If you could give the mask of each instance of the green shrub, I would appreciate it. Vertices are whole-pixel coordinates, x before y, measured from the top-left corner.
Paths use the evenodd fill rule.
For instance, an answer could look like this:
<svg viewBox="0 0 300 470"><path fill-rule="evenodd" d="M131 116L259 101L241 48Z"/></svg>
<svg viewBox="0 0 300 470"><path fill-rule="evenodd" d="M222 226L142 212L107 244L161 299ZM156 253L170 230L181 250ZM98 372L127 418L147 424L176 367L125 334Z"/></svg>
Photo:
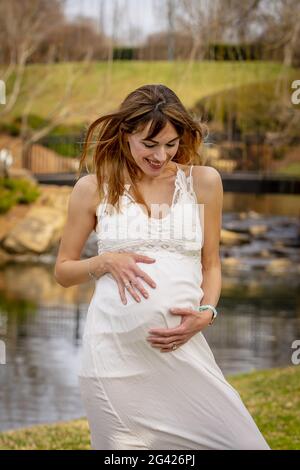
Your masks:
<svg viewBox="0 0 300 470"><path fill-rule="evenodd" d="M73 136L73 138L70 136L66 137L57 135L52 135L46 137L39 142L42 145L52 150L58 154L67 157L75 158L81 153L81 149L79 141L79 136Z"/></svg>
<svg viewBox="0 0 300 470"><path fill-rule="evenodd" d="M28 125L31 129L39 129L48 124L50 122L49 121L37 115L33 114L29 114L27 119ZM17 116L14 120L14 124L19 126L20 127L22 121L22 117L21 116Z"/></svg>
<svg viewBox="0 0 300 470"><path fill-rule="evenodd" d="M68 125L64 124L60 124L53 129L48 135L51 136L59 136L80 135L86 129L86 124L78 125L80 124L72 124ZM10 122L6 122L0 123L0 131L5 132L13 136L17 136L20 135L20 131L22 118L21 116L17 116ZM33 130L37 130L42 128L48 125L50 121L38 115L34 114L28 114L28 124L29 128Z"/></svg>
<svg viewBox="0 0 300 470"><path fill-rule="evenodd" d="M20 134L20 130L19 126L13 123L0 123L0 132L2 132L10 135L16 137L14 136L18 136Z"/></svg>
<svg viewBox="0 0 300 470"><path fill-rule="evenodd" d="M86 131L86 124L79 125L75 124L68 125L62 124L57 126L46 136L39 140L39 144L44 146L65 157L76 158L81 152L81 145L80 143L83 138L83 135ZM6 123L0 123L0 131L8 134L12 136L19 136L21 127L21 116L16 116L12 122ZM49 124L49 121L40 116L31 113L28 117L28 124L30 129L35 130L40 129Z"/></svg>
<svg viewBox="0 0 300 470"><path fill-rule="evenodd" d="M84 125L69 124L71 125L61 124L55 127L48 135L51 136L57 135L61 136L73 134L79 134L82 132ZM30 114L28 117L28 125L31 129L35 130L40 129L50 124L50 121L38 115ZM21 124L21 117L19 115L14 121L15 125Z"/></svg>
<svg viewBox="0 0 300 470"><path fill-rule="evenodd" d="M0 213L6 213L12 207L16 204L16 199L15 194L11 192L6 189L1 187L0 190Z"/></svg>
<svg viewBox="0 0 300 470"><path fill-rule="evenodd" d="M40 191L38 187L29 181L25 179L16 179L6 178L1 177L0 180L0 213L5 213L12 207L17 204L28 204L35 201L40 194Z"/></svg>
<svg viewBox="0 0 300 470"><path fill-rule="evenodd" d="M69 125L64 124L60 124L53 129L49 135L58 135L62 136L67 135L79 135L86 130L86 124L79 125L75 124Z"/></svg>

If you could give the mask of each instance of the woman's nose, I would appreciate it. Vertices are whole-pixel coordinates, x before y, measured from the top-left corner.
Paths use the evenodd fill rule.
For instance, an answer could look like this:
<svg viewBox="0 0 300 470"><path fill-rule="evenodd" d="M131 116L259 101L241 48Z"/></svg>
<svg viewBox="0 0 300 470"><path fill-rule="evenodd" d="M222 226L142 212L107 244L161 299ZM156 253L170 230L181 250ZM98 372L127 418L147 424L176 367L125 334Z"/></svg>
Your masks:
<svg viewBox="0 0 300 470"><path fill-rule="evenodd" d="M163 163L166 159L166 150L163 148L156 150L155 154L154 154L158 162Z"/></svg>

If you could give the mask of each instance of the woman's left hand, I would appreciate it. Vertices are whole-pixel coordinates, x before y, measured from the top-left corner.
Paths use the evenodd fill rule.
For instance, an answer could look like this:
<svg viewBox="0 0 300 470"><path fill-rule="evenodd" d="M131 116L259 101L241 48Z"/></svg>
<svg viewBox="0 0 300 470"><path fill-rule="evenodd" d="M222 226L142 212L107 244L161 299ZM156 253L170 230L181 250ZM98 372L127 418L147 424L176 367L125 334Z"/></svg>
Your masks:
<svg viewBox="0 0 300 470"><path fill-rule="evenodd" d="M160 352L168 352L173 351L172 347L175 342L177 347L176 349L185 343L193 336L209 325L212 318L212 313L210 309L199 311L189 308L175 308L168 311L173 314L182 316L181 324L175 328L159 329L150 329L149 332L150 336L146 338L154 348L160 348Z"/></svg>

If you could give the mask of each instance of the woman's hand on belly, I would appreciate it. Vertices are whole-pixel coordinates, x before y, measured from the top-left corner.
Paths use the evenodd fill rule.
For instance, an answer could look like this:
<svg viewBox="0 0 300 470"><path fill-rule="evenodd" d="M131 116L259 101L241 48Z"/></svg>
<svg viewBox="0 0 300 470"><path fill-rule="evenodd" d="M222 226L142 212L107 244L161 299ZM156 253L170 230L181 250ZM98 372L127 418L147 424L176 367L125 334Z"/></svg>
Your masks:
<svg viewBox="0 0 300 470"><path fill-rule="evenodd" d="M141 270L137 264L139 262L152 264L156 260L147 256L132 252L126 252L106 252L106 271L110 273L117 283L121 299L124 304L127 304L127 299L125 293L125 287L128 291L137 302L141 301L140 296L136 293L135 288L141 292L146 299L150 296L142 284L138 279L140 277L154 289L156 288L156 284L154 281L145 271Z"/></svg>
<svg viewBox="0 0 300 470"><path fill-rule="evenodd" d="M205 311L199 312L190 308L173 308L169 309L170 313L177 315L181 315L182 317L180 325L174 328L168 328L150 329L149 332L150 336L146 338L151 344L152 347L156 348L160 348L161 352L169 352L173 350L172 346L176 343L177 348L187 342L191 338L209 325L213 314L209 311Z"/></svg>

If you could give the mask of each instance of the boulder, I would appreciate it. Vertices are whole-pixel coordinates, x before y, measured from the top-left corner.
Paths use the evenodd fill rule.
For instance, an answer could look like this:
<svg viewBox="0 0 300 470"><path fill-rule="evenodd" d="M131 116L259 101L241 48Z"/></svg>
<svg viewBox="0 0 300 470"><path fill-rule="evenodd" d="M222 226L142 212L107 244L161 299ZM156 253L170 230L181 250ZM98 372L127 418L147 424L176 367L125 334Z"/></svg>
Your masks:
<svg viewBox="0 0 300 470"><path fill-rule="evenodd" d="M0 247L0 266L2 266L4 265L12 259L12 255L11 255L4 250Z"/></svg>
<svg viewBox="0 0 300 470"><path fill-rule="evenodd" d="M28 250L35 253L42 253L47 251L52 247L54 243L57 243L60 237L62 229L65 223L65 214L61 211L53 207L39 206L34 206L29 210L24 219L19 222L10 232L3 242L3 246L8 252L20 254L28 252Z"/></svg>
<svg viewBox="0 0 300 470"><path fill-rule="evenodd" d="M238 233L230 230L222 229L221 230L221 243L225 245L234 245L238 244L247 243L250 241L250 236L247 234Z"/></svg>
<svg viewBox="0 0 300 470"><path fill-rule="evenodd" d="M290 268L292 267L292 263L289 259L285 258L280 258L278 259L274 259L270 261L266 268L266 271L273 274L280 274L285 272Z"/></svg>
<svg viewBox="0 0 300 470"><path fill-rule="evenodd" d="M7 213L0 214L0 241L4 240L11 231L26 215L29 211L32 205L19 204L10 209Z"/></svg>
<svg viewBox="0 0 300 470"><path fill-rule="evenodd" d="M38 199L33 203L29 205L20 204L11 208L9 212L0 216L0 239L4 255L0 256L0 263L4 264L6 260L12 259L19 262L33 261L39 259L40 254L49 252L53 247L58 245L66 220L69 198L72 188L68 186L64 186L40 185L41 194Z"/></svg>
<svg viewBox="0 0 300 470"><path fill-rule="evenodd" d="M229 256L222 259L222 265L227 268L236 268L240 266L241 265L241 261L238 259L232 256Z"/></svg>
<svg viewBox="0 0 300 470"><path fill-rule="evenodd" d="M35 205L38 205L55 208L63 212L67 211L69 196L72 190L72 187L66 186L42 185L40 186L41 194L37 200L36 199Z"/></svg>
<svg viewBox="0 0 300 470"><path fill-rule="evenodd" d="M258 236L266 233L268 229L267 225L263 224L259 224L261 225L251 225L248 230L249 232L252 236Z"/></svg>

